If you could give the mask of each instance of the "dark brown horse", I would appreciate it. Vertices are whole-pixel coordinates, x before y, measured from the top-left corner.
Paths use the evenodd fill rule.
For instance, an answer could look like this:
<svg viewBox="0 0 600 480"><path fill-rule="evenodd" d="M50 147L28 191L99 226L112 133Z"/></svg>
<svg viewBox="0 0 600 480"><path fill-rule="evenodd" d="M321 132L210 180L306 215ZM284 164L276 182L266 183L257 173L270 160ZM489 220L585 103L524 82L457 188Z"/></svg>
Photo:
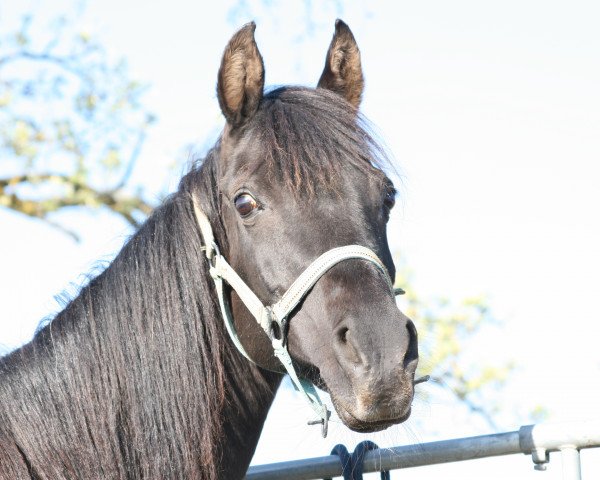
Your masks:
<svg viewBox="0 0 600 480"><path fill-rule="evenodd" d="M224 327L194 204L207 216L224 258L266 306L275 303L312 261L331 248L357 244L372 250L383 264L381 268L360 258L339 262L322 276L287 318L287 344L298 374L330 393L340 419L353 430L371 432L404 421L410 414L417 357L416 333L412 322L399 311L388 285L395 272L386 237L386 224L396 195L392 184L382 171L383 154L365 130L358 112L363 86L359 50L348 27L339 20L317 89L285 87L264 94L264 66L254 39L254 24L248 24L234 35L224 53L218 79L218 99L227 123L218 144L181 181L178 191L165 201L129 241L109 267L89 284L28 344L0 359L0 479L159 479L242 478L248 466L270 406L282 378L281 369L269 339L234 290L225 290L238 337L255 364L240 355Z"/></svg>

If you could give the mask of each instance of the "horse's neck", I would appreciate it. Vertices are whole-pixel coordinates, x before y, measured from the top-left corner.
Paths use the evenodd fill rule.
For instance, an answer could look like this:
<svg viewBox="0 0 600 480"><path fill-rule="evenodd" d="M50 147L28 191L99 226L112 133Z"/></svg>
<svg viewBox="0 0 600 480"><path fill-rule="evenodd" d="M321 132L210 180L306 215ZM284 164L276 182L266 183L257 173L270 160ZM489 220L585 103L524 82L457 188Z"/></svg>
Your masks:
<svg viewBox="0 0 600 480"><path fill-rule="evenodd" d="M242 478L250 460L280 380L279 376L263 372L243 359L228 338L216 308L217 302L207 294L211 289L198 238L192 231L186 204L175 200L160 209L132 239L110 267L96 279L26 346L0 360L0 478L28 478L31 471L43 478L81 477L132 478L212 478L215 470L220 478ZM189 258L174 258L185 253Z"/></svg>
<svg viewBox="0 0 600 480"><path fill-rule="evenodd" d="M230 344L230 364L225 367L226 372L223 408L220 416L223 423L221 435L217 441L218 457L214 459L219 478L236 479L243 478L257 446L263 426L281 380L281 375L259 370L256 366L243 365L247 360L239 355L234 346ZM11 420L19 425L5 423L8 430L0 429L0 478L28 478L31 473L43 476L47 473L61 479L60 472L64 472L64 465L50 465L48 454L70 457L68 452L62 451L55 438L49 440L43 437L51 432L44 432L40 425L60 422L63 418L49 418L48 407L55 408L55 394L61 396L65 393L50 391L42 394L48 401L48 405L35 405L35 397L41 395L34 387L29 385L27 391L22 391L24 398L10 404L0 395L4 407L10 407ZM125 465L124 459L118 460L112 470L103 469L103 458L89 459L89 465L97 464L101 471L114 478L137 478L135 467ZM37 461L26 451L27 435L23 431L29 429L39 447ZM21 351L14 353L10 363L12 368L24 367L18 359L18 355L28 356L26 350L35 349L31 343ZM26 376L40 377L45 375L39 364L32 369L25 367L21 373ZM81 438L85 449L76 444L72 446L89 454L99 454L90 447L90 438ZM106 405L95 404L87 407L98 410L95 415L105 415ZM10 374L10 381L27 385L28 381L19 381L14 370ZM40 466L40 459L48 460L48 470ZM80 473L88 470L78 470L76 463L71 469ZM83 427L68 425L76 431ZM69 412L70 422L82 419L73 418ZM0 411L0 418L7 418L4 412ZM8 378L0 376L0 384ZM51 448L47 451L43 450L48 443ZM197 451L198 458L202 456L202 451ZM113 439L106 439L107 443L113 443ZM43 386L53 389L48 383ZM112 422L107 418L101 422ZM59 378L49 379L49 383ZM70 392L76 397L78 392ZM42 413L38 419L36 412ZM119 442L128 440L119 438ZM168 452L161 452L165 457Z"/></svg>
<svg viewBox="0 0 600 480"><path fill-rule="evenodd" d="M243 478L257 446L262 429L277 389L281 381L281 376L270 372L260 371L257 367L243 368L241 374L236 365L227 366L225 397L221 417L223 424L222 434L217 442L218 458L214 458L218 478L236 479ZM48 475L62 478L59 472L64 471L64 466L46 464L49 468L40 467L40 459L48 459L47 454L69 457L69 453L53 448L48 452L44 452L45 444L55 444L55 438L49 442L44 436L45 432L39 427L42 422L48 424L60 419L48 418L43 406L35 405L35 399L29 398L25 402L28 406L29 413L21 405L4 403L4 407L10 407L11 420L21 425L3 425L8 429L0 428L0 478L29 478L30 474ZM112 470L103 469L102 459L89 459L89 465L96 464L105 474L115 478L136 478L135 468L121 464L117 461ZM27 429L31 430L39 448L37 453L43 452L36 460L26 450L27 439L23 437ZM89 443L84 443L89 454L93 453ZM27 397L35 395L35 391L28 389ZM89 408L105 409L99 405L89 405ZM5 412L0 411L0 418L8 418ZM43 412L39 419L34 413L39 410ZM237 352L231 344L233 356L238 356ZM247 362L245 358L239 357L239 362ZM11 381L15 380L14 372L11 372ZM73 471L83 472L73 465ZM73 445L74 448L81 449L81 445ZM32 372L36 377L42 372ZM202 452L198 450L197 455L201 458ZM112 443L112 439L106 439L107 443ZM48 398L55 392L48 392ZM25 369L22 373L32 373ZM82 442L90 442L87 437ZM7 378L0 378L1 383Z"/></svg>
<svg viewBox="0 0 600 480"><path fill-rule="evenodd" d="M222 457L220 461L219 478L243 478L254 453L267 415L281 381L282 376L278 374L261 370L257 367L253 366L242 380L237 373L233 382L228 385L226 394L229 398L223 410L224 418L224 436L222 446ZM245 358L240 357L240 362L248 362Z"/></svg>

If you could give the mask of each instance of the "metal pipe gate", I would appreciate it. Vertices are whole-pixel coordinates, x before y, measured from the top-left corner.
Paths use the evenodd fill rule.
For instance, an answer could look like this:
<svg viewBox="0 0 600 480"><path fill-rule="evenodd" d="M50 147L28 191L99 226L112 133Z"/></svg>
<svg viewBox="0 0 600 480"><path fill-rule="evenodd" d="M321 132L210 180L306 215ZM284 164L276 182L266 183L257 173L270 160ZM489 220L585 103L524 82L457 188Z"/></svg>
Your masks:
<svg viewBox="0 0 600 480"><path fill-rule="evenodd" d="M579 449L600 447L600 420L588 422L550 423L522 426L518 431L433 442L374 450L365 454L363 466L365 473L469 460L522 453L531 456L536 469L545 470L551 452L561 452L563 467L563 478L569 480L581 480L581 474ZM338 455L326 456L250 467L245 478L249 480L273 480L277 479L298 480L320 479L341 476L342 469Z"/></svg>

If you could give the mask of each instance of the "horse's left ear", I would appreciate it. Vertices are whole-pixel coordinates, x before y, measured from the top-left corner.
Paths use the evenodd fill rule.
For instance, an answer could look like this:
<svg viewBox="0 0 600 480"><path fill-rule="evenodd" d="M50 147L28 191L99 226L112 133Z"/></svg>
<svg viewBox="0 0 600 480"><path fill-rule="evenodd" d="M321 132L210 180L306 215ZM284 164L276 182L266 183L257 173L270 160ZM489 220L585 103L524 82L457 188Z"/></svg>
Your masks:
<svg viewBox="0 0 600 480"><path fill-rule="evenodd" d="M264 67L262 58L254 38L254 33L256 26L253 21L244 26L233 35L226 48L223 55L218 75L217 92L220 107L227 121L233 128L241 125L254 115L263 96L264 80Z"/></svg>
<svg viewBox="0 0 600 480"><path fill-rule="evenodd" d="M338 18L335 24L335 32L327 53L325 67L318 83L317 87L328 89L342 96L357 109L361 101L364 84L364 81L361 64L359 48L348 25Z"/></svg>

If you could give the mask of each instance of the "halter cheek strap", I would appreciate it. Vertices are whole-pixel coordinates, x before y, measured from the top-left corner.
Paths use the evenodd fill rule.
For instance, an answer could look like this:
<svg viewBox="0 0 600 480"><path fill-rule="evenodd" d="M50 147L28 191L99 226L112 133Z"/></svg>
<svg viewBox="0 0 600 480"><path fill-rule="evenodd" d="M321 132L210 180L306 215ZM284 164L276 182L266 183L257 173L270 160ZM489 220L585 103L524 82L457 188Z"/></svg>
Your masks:
<svg viewBox="0 0 600 480"><path fill-rule="evenodd" d="M395 294L405 293L400 289L394 289L386 267L372 250L360 245L350 245L331 249L320 256L310 264L285 292L279 301L266 307L256 295L228 263L221 254L215 240L210 222L194 198L194 211L201 233L204 245L203 249L210 266L209 271L214 282L226 328L236 348L251 362L256 363L245 350L236 331L230 308L225 295L224 282L229 284L271 340L274 353L289 375L295 387L305 398L319 419L308 424L321 424L323 438L327 435L328 422L330 414L326 406L322 403L314 385L309 381L299 378L296 372L286 344L287 320L289 315L308 292L325 273L340 262L350 259L361 259L372 263L381 271L391 292Z"/></svg>

